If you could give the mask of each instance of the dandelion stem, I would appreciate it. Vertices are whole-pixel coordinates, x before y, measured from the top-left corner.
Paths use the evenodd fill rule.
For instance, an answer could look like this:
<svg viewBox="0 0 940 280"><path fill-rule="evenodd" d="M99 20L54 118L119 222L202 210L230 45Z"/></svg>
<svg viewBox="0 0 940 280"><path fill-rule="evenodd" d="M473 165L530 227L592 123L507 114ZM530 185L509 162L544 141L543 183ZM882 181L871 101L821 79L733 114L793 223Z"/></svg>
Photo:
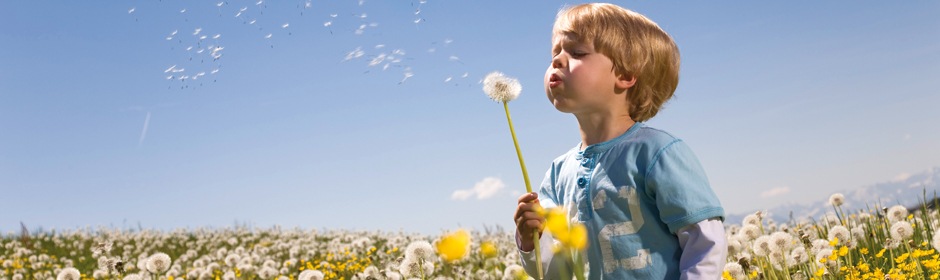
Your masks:
<svg viewBox="0 0 940 280"><path fill-rule="evenodd" d="M503 102L509 126L513 140L514 144L521 167L526 187L528 193L532 193L532 190L530 182L524 162L512 124L510 114L508 108L508 102ZM543 273L542 269L540 249L539 240L539 234L536 228L533 235L533 242L535 246L536 261L538 273L538 278L539 280L543 279Z"/></svg>

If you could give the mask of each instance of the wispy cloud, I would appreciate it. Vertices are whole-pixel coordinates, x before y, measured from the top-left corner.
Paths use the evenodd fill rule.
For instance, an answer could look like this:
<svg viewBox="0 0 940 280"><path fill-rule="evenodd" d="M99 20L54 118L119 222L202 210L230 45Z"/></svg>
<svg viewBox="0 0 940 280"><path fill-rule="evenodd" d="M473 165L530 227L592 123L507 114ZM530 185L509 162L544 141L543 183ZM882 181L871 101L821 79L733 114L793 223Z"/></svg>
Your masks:
<svg viewBox="0 0 940 280"><path fill-rule="evenodd" d="M905 172L896 176L891 180L894 182L898 182L906 180L911 177L911 174Z"/></svg>
<svg viewBox="0 0 940 280"><path fill-rule="evenodd" d="M505 187L505 184L500 179L493 177L488 177L477 183L470 189L458 190L453 192L450 199L457 200L465 200L476 194L476 199L486 199L492 197Z"/></svg>
<svg viewBox="0 0 940 280"><path fill-rule="evenodd" d="M145 138L149 123L149 121L151 113L149 112L148 112L146 117L142 132L142 133L139 140L138 147L139 149L141 145Z"/></svg>
<svg viewBox="0 0 940 280"><path fill-rule="evenodd" d="M789 187L778 187L771 189L760 194L761 198L767 198L785 194L790 192L790 191Z"/></svg>

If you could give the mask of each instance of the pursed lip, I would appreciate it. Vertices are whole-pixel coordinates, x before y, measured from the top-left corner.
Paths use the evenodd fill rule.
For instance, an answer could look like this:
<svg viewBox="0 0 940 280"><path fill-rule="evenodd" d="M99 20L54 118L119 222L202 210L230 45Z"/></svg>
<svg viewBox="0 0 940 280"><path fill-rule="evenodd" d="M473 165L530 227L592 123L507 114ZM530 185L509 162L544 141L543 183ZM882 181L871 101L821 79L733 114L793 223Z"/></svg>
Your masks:
<svg viewBox="0 0 940 280"><path fill-rule="evenodd" d="M548 84L550 88L554 88L558 86L562 83L562 81L561 77L557 74L552 74L549 79L549 80Z"/></svg>

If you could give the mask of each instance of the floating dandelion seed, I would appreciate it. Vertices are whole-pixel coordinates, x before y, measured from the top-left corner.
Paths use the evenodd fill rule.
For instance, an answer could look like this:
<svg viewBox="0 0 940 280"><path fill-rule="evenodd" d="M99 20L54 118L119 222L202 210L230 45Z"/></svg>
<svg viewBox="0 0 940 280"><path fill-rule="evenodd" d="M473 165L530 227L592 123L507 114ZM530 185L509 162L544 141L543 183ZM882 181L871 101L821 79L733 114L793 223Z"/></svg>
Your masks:
<svg viewBox="0 0 940 280"><path fill-rule="evenodd" d="M242 12L246 11L248 7L246 6L242 8L238 11Z"/></svg>
<svg viewBox="0 0 940 280"><path fill-rule="evenodd" d="M170 37L167 37L166 40L171 40L174 38Z"/></svg>
<svg viewBox="0 0 940 280"><path fill-rule="evenodd" d="M378 45L376 45L375 48L378 49L383 47L386 45L380 44Z"/></svg>
<svg viewBox="0 0 940 280"><path fill-rule="evenodd" d="M201 54L204 50L205 49L199 49L198 51L197 49L197 54Z"/></svg>
<svg viewBox="0 0 940 280"><path fill-rule="evenodd" d="M383 67L383 71L387 69L389 65L389 63L386 63Z"/></svg>
<svg viewBox="0 0 940 280"><path fill-rule="evenodd" d="M421 18L417 19L413 22L417 24L418 23L422 20L420 19Z"/></svg>
<svg viewBox="0 0 940 280"><path fill-rule="evenodd" d="M180 11L180 13L184 13L186 11L185 7L184 9Z"/></svg>
<svg viewBox="0 0 940 280"><path fill-rule="evenodd" d="M251 20L253 21L249 22L249 24L253 24L257 21L255 20Z"/></svg>
<svg viewBox="0 0 940 280"><path fill-rule="evenodd" d="M235 17L239 17L242 13L243 12L238 12L235 16Z"/></svg>
<svg viewBox="0 0 940 280"><path fill-rule="evenodd" d="M264 37L266 38L271 38L273 36L273 32L272 34L268 34L268 35Z"/></svg>
<svg viewBox="0 0 940 280"><path fill-rule="evenodd" d="M286 23L282 25L282 28L285 28L289 26L289 23Z"/></svg>
<svg viewBox="0 0 940 280"><path fill-rule="evenodd" d="M332 23L332 21L327 21L329 22L325 22L324 24L325 28L326 26L330 26Z"/></svg>
<svg viewBox="0 0 940 280"><path fill-rule="evenodd" d="M407 72L403 75L405 75L404 79L398 83L399 85L405 82L406 79L413 76L413 74L409 72Z"/></svg>
<svg viewBox="0 0 940 280"><path fill-rule="evenodd" d="M213 36L213 39L216 39L220 37L220 34L216 34L218 35Z"/></svg>
<svg viewBox="0 0 940 280"><path fill-rule="evenodd" d="M360 0L359 3L360 7L361 5L362 7L364 0Z"/></svg>
<svg viewBox="0 0 940 280"><path fill-rule="evenodd" d="M378 25L378 23L370 23L369 26L372 27L377 27Z"/></svg>
<svg viewBox="0 0 940 280"><path fill-rule="evenodd" d="M196 35L200 33L202 29L203 28L197 28L193 34L194 35Z"/></svg>
<svg viewBox="0 0 940 280"><path fill-rule="evenodd" d="M223 2L220 2L216 5L219 7L224 4L224 0Z"/></svg>
<svg viewBox="0 0 940 280"><path fill-rule="evenodd" d="M136 8L133 8L128 11L129 14L135 11Z"/></svg>
<svg viewBox="0 0 940 280"><path fill-rule="evenodd" d="M336 16L337 18L338 14L330 14L330 16L335 18Z"/></svg>
<svg viewBox="0 0 940 280"><path fill-rule="evenodd" d="M447 80L446 78L444 82L449 82L452 78L453 77L448 77Z"/></svg>
<svg viewBox="0 0 940 280"><path fill-rule="evenodd" d="M445 39L444 44L445 42L445 46L446 45L452 42L454 40L449 39Z"/></svg>
<svg viewBox="0 0 940 280"><path fill-rule="evenodd" d="M170 71L174 70L174 69L176 65L174 65L172 66L166 70L165 71L164 73L170 72Z"/></svg>
<svg viewBox="0 0 940 280"><path fill-rule="evenodd" d="M386 55L384 54L380 54L380 55L372 59L368 65L368 66L372 66L380 64L385 59Z"/></svg>
<svg viewBox="0 0 940 280"><path fill-rule="evenodd" d="M463 78L468 76L468 72L467 72L461 76Z"/></svg>
<svg viewBox="0 0 940 280"><path fill-rule="evenodd" d="M455 56L450 56L449 59L452 60L459 60L459 58Z"/></svg>
<svg viewBox="0 0 940 280"><path fill-rule="evenodd" d="M202 40L207 38L208 37L204 35L200 37L199 40Z"/></svg>
<svg viewBox="0 0 940 280"><path fill-rule="evenodd" d="M259 1L255 4L258 5L259 5L263 3L263 0Z"/></svg>
<svg viewBox="0 0 940 280"><path fill-rule="evenodd" d="M167 76L167 80L169 80L173 79L173 78L172 74L171 76Z"/></svg>
<svg viewBox="0 0 940 280"><path fill-rule="evenodd" d="M415 15L419 14L420 13L420 9L417 9L415 13Z"/></svg>
<svg viewBox="0 0 940 280"><path fill-rule="evenodd" d="M365 52L361 51L361 47L357 47L355 50L348 53L347 54L343 61L351 60L351 59L360 57L365 54L363 53Z"/></svg>
<svg viewBox="0 0 940 280"><path fill-rule="evenodd" d="M192 49L194 47L190 46L185 49L188 51Z"/></svg>
<svg viewBox="0 0 940 280"><path fill-rule="evenodd" d="M214 74L218 72L219 70L220 69L216 69L212 71L211 70L210 74Z"/></svg>
<svg viewBox="0 0 940 280"><path fill-rule="evenodd" d="M435 48L431 48L427 51L433 53L435 50Z"/></svg>

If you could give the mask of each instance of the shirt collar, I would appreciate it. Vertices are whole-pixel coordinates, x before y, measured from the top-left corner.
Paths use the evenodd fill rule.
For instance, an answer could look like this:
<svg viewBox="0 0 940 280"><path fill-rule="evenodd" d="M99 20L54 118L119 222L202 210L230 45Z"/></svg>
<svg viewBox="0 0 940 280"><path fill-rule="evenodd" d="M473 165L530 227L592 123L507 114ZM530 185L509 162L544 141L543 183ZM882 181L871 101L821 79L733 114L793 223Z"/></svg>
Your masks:
<svg viewBox="0 0 940 280"><path fill-rule="evenodd" d="M641 128L645 126L642 122L637 122L629 129L619 136L607 141L600 143L588 146L583 151L579 151L577 156L579 159L583 157L590 157L596 154L604 153L605 152L615 145L621 142L632 135L636 131ZM578 143L576 150L580 148L584 141Z"/></svg>

